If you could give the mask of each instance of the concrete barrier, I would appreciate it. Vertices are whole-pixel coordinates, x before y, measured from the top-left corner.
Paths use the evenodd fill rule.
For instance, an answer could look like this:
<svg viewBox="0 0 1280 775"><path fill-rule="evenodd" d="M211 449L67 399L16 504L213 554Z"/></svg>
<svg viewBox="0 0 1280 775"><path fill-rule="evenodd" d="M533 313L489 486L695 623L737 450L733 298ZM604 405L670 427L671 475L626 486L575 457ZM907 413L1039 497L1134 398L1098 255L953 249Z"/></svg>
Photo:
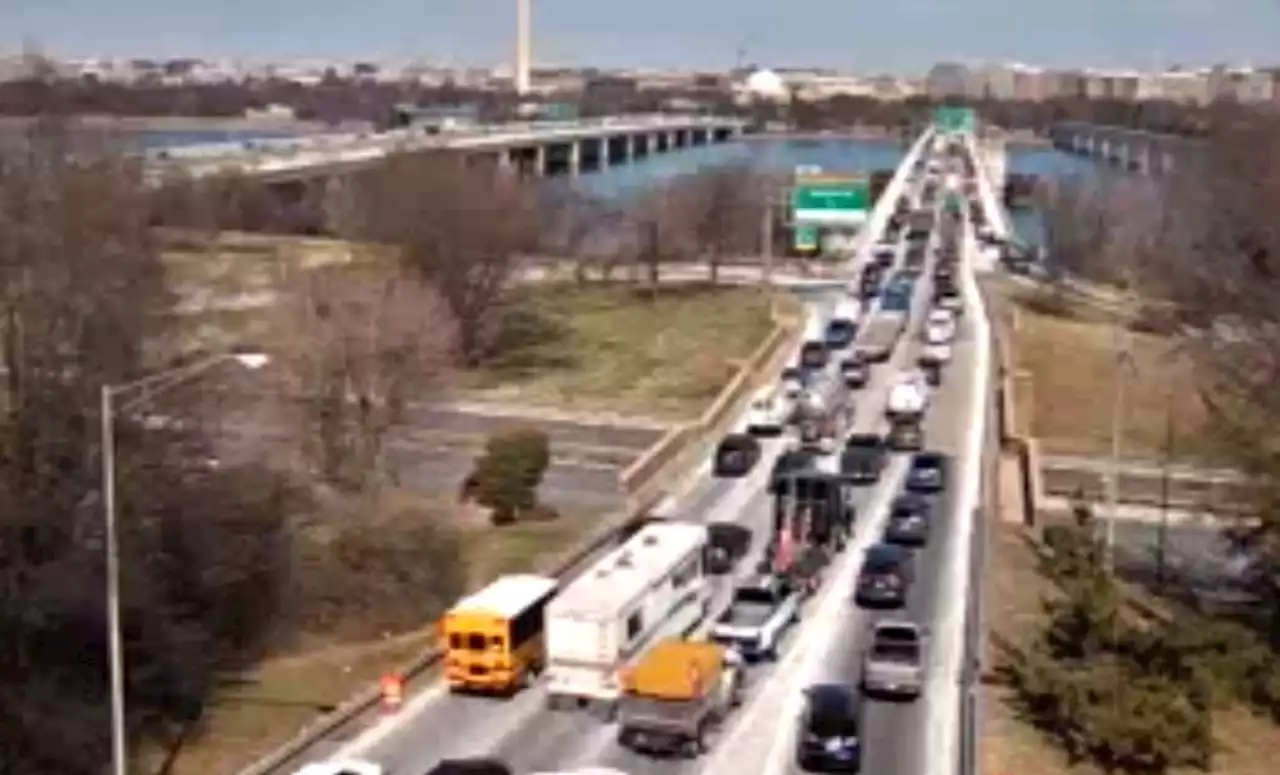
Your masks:
<svg viewBox="0 0 1280 775"><path fill-rule="evenodd" d="M616 544L646 519L648 510L683 476L696 468L696 459L704 457L717 436L765 376L781 368L783 359L789 357L799 329L799 318L774 309L775 326L762 344L752 353L701 417L666 434L620 475L620 484L629 499L626 510L603 517L596 529L578 545L540 563L536 571L559 578L572 578L606 549ZM304 754L324 739L379 718L380 688L373 684L301 729L290 741L249 767L241 770L237 775L269 775L299 765ZM433 644L427 643L422 654L401 669L407 693L411 695L430 685L436 678L435 669L443 655Z"/></svg>

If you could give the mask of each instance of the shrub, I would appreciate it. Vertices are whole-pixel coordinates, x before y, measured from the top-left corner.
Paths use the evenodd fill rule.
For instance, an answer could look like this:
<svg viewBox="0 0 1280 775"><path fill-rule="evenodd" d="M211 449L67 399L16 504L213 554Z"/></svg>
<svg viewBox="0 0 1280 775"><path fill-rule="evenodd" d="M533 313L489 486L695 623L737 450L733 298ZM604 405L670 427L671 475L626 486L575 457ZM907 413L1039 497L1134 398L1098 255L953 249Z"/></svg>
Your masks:
<svg viewBox="0 0 1280 775"><path fill-rule="evenodd" d="M493 510L493 523L498 524L509 524L537 506L537 489L550 463L549 441L546 434L536 429L517 429L493 435L487 442L485 450L469 479L478 502Z"/></svg>

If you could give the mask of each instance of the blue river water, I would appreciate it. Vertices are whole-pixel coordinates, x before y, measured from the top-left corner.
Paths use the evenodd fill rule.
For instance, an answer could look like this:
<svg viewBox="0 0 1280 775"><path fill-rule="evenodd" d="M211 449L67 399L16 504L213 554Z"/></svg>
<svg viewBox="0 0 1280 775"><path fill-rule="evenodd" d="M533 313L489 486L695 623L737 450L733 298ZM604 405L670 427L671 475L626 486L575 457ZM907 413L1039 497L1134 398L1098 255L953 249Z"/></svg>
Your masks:
<svg viewBox="0 0 1280 775"><path fill-rule="evenodd" d="M896 167L906 150L901 143L893 140L840 139L815 140L752 139L728 144L705 146L654 156L640 163L619 166L602 172L589 173L579 177L579 185L591 194L605 198L620 199L633 196L658 181L695 171L700 168L727 163L748 163L764 171L789 171L800 165L814 165L829 171L865 173ZM1009 150L1009 172L1053 179L1092 175L1095 167L1091 161L1042 147L1014 147ZM171 147L180 145L235 141L283 135L269 132L200 131L196 132L142 132L135 138L143 147ZM1043 229L1040 216L1032 210L1020 210L1011 214L1014 226L1022 240L1031 245L1042 244Z"/></svg>

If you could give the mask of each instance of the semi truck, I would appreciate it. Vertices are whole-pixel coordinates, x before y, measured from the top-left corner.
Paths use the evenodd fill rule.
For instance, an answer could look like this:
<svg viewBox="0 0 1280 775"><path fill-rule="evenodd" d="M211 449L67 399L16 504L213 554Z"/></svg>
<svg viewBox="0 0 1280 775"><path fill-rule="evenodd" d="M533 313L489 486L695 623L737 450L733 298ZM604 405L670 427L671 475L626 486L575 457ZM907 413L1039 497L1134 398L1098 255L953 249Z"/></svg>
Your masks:
<svg viewBox="0 0 1280 775"><path fill-rule="evenodd" d="M733 650L720 644L667 638L658 643L622 676L623 694L618 705L619 743L634 751L651 754L698 756L706 751L708 734L741 702L742 659Z"/></svg>

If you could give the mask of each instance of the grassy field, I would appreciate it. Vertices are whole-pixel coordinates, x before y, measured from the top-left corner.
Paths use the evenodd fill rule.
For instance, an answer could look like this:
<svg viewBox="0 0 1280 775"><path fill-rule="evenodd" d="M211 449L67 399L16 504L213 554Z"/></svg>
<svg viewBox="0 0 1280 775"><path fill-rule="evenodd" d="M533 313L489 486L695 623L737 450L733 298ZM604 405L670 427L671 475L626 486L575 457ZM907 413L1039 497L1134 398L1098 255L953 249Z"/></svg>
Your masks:
<svg viewBox="0 0 1280 775"><path fill-rule="evenodd" d="M988 671L1001 663L1002 654L990 644L999 639L1023 648L1043 625L1042 600L1053 592L1053 584L1040 573L1033 550L1020 535L1021 526L1001 524L991 526L984 594L987 624L991 634L984 664ZM1016 775L1023 772L1039 775L1101 775L1100 770L1089 764L1071 765L1062 749L1018 715L1009 689L988 683L982 709L980 775ZM1262 775L1276 772L1272 751L1280 750L1280 727L1239 707L1214 711L1214 730L1219 747L1211 772L1215 775Z"/></svg>
<svg viewBox="0 0 1280 775"><path fill-rule="evenodd" d="M754 289L701 286L665 286L655 299L629 285L559 285L524 288L507 319L499 354L463 380L463 389L482 400L674 419L696 418L731 377L739 365L759 346L772 327L769 298Z"/></svg>
<svg viewBox="0 0 1280 775"><path fill-rule="evenodd" d="M1013 372L1024 372L1031 378L1017 380L1017 415L1030 421L1019 430L1039 438L1045 452L1091 456L1109 454L1111 446L1112 400L1115 392L1114 326L1104 312L1078 305L1051 311L1033 302L1028 292L999 281L987 286L997 321L1007 333L1013 349ZM1159 336L1131 331L1131 366L1127 371L1122 444L1125 457L1154 458L1164 457L1170 423L1173 429L1172 455L1179 457L1200 457L1204 447L1198 440L1205 414L1198 400L1191 365L1176 353L1172 342Z"/></svg>

